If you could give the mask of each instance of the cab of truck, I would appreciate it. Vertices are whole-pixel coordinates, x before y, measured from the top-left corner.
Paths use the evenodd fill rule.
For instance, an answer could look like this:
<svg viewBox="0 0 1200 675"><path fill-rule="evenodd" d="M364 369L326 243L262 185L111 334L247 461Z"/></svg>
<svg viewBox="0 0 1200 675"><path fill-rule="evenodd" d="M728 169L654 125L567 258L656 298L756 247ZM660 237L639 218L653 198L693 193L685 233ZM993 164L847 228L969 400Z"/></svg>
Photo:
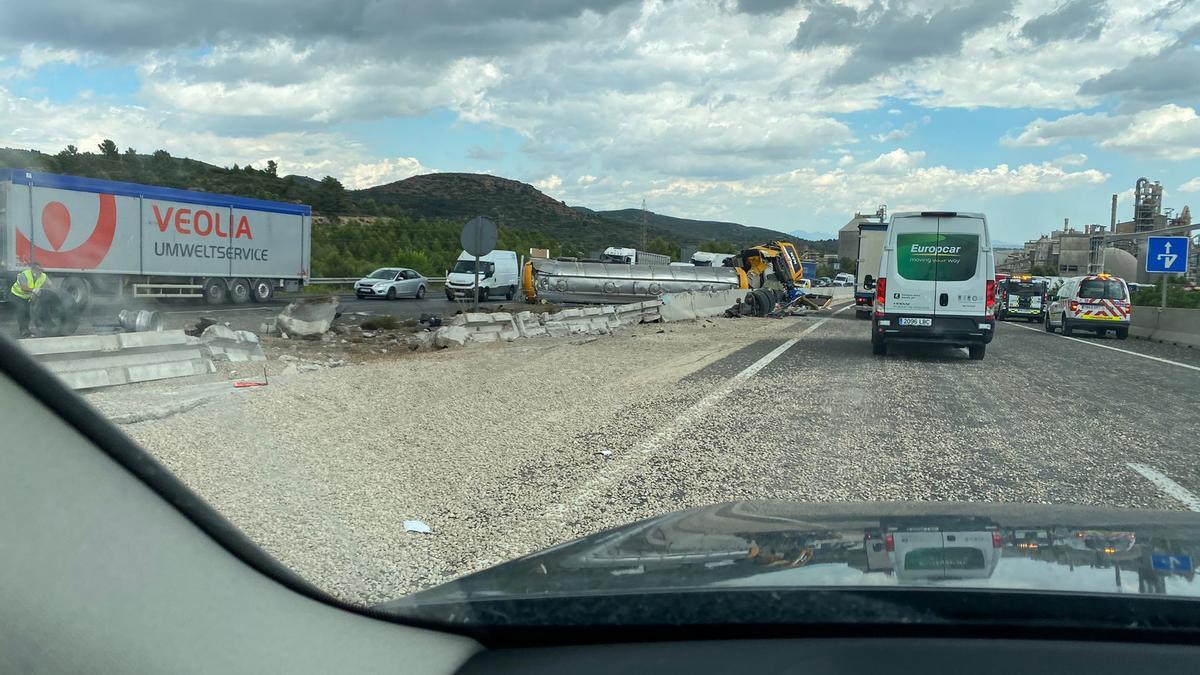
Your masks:
<svg viewBox="0 0 1200 675"><path fill-rule="evenodd" d="M971 360L982 360L994 335L995 269L986 217L980 213L945 211L898 212L891 217L876 279L871 284L875 293L871 332L872 350L877 355L886 355L889 344L901 342L937 343L967 348Z"/></svg>

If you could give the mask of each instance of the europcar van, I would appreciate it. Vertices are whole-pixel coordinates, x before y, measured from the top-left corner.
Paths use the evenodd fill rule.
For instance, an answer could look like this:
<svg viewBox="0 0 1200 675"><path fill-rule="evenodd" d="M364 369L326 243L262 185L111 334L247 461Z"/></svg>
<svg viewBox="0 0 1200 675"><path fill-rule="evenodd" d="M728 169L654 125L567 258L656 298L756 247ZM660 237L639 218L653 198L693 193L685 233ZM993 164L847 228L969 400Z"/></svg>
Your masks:
<svg viewBox="0 0 1200 675"><path fill-rule="evenodd" d="M517 292L519 275L517 256L514 251L505 251L495 250L479 258L479 287L480 299L484 300L494 296L502 296L508 300L512 300ZM446 297L451 300L462 297L472 298L475 284L475 257L464 251L460 255L454 266L448 273L445 288Z"/></svg>
<svg viewBox="0 0 1200 675"><path fill-rule="evenodd" d="M995 270L986 218L983 214L959 212L905 212L892 215L877 277L864 279L875 291L871 335L873 353L884 356L890 342L909 342L941 343L968 348L971 360L982 360L994 334Z"/></svg>

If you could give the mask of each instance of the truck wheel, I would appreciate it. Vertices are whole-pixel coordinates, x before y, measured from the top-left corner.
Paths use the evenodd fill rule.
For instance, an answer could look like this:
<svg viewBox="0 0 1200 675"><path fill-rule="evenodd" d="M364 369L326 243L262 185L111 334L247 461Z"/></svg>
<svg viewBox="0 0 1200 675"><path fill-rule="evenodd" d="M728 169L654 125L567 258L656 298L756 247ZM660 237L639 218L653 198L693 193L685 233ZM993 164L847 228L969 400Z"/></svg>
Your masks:
<svg viewBox="0 0 1200 675"><path fill-rule="evenodd" d="M509 286L505 295L505 299L509 301L513 300L516 294L516 286Z"/></svg>
<svg viewBox="0 0 1200 675"><path fill-rule="evenodd" d="M1129 331L1129 327L1121 327L1116 329L1116 337L1120 340L1124 340L1128 338Z"/></svg>
<svg viewBox="0 0 1200 675"><path fill-rule="evenodd" d="M224 280L219 278L208 278L203 285L203 293L206 304L211 305L220 305L225 303L228 295L228 291L227 286Z"/></svg>
<svg viewBox="0 0 1200 675"><path fill-rule="evenodd" d="M251 285L251 291L252 299L256 302L266 302L272 299L274 291L274 286L269 280L261 279L255 279Z"/></svg>
<svg viewBox="0 0 1200 675"><path fill-rule="evenodd" d="M480 289L479 290L479 294L480 302L487 302L490 297L490 288L485 287Z"/></svg>
<svg viewBox="0 0 1200 675"><path fill-rule="evenodd" d="M84 277L74 276L68 276L62 281L61 288L65 293L71 297L79 311L85 310L90 304L92 298L93 290L90 281Z"/></svg>
<svg viewBox="0 0 1200 675"><path fill-rule="evenodd" d="M423 299L426 293L426 286L419 286L415 296L417 300Z"/></svg>
<svg viewBox="0 0 1200 675"><path fill-rule="evenodd" d="M239 278L230 281L228 285L228 295L233 304L245 304L251 300L251 287L249 281Z"/></svg>
<svg viewBox="0 0 1200 675"><path fill-rule="evenodd" d="M1064 312L1061 319L1061 324L1062 334L1065 336L1070 336L1073 334L1073 330L1068 323Z"/></svg>
<svg viewBox="0 0 1200 675"><path fill-rule="evenodd" d="M446 291L445 294L448 301L454 301L455 298L454 295L451 291Z"/></svg>
<svg viewBox="0 0 1200 675"><path fill-rule="evenodd" d="M972 360L984 360L986 352L986 344L979 344L977 345L968 345L969 359Z"/></svg>

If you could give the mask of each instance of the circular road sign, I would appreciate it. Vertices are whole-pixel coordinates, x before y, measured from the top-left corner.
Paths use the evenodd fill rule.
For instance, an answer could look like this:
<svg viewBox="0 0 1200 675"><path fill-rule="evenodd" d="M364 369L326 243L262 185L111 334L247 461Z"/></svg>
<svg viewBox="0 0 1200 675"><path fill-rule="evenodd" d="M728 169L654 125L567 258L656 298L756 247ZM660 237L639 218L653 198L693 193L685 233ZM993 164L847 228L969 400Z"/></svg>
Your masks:
<svg viewBox="0 0 1200 675"><path fill-rule="evenodd" d="M464 251L473 256L482 256L492 252L497 242L498 233L496 224L485 217L475 217L466 223L461 234L460 241Z"/></svg>

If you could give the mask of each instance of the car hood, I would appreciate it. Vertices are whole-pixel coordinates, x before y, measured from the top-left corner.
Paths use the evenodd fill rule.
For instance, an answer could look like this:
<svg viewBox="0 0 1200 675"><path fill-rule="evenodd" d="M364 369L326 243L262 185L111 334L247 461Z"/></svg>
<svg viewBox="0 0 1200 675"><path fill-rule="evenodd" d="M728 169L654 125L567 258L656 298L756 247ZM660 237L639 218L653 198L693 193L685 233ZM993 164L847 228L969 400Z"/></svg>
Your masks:
<svg viewBox="0 0 1200 675"><path fill-rule="evenodd" d="M380 606L385 611L438 603L460 603L482 598L568 596L727 588L822 588L937 587L1200 596L1192 565L1200 555L1200 513L1036 505L932 503L843 503L811 504L747 500L676 512L565 543Z"/></svg>
<svg viewBox="0 0 1200 675"><path fill-rule="evenodd" d="M372 286L380 284L385 284L394 283L394 280L380 279L366 278L362 278L356 282L356 285L367 285Z"/></svg>

